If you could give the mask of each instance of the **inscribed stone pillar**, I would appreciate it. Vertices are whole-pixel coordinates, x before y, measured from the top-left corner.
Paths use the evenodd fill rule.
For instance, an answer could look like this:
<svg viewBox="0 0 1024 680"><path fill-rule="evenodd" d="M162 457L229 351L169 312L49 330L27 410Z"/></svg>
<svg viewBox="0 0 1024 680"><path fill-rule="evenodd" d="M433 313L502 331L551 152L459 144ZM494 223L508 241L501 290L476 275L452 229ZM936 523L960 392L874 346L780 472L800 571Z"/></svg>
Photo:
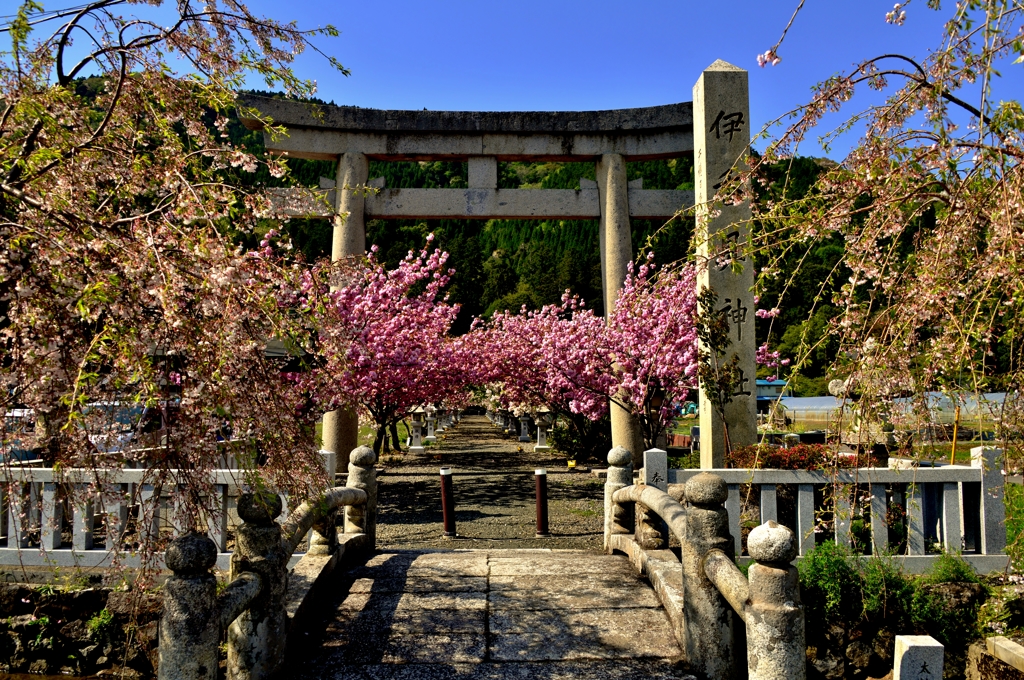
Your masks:
<svg viewBox="0 0 1024 680"><path fill-rule="evenodd" d="M629 216L628 187L625 161L620 154L607 154L602 156L596 167L601 216L599 233L604 309L606 318L610 318L619 292L623 285L633 256L631 241L631 229ZM643 440L638 421L630 412L613 401L610 405L610 415L613 447L624 447L631 452L634 466L638 467L642 462Z"/></svg>
<svg viewBox="0 0 1024 680"><path fill-rule="evenodd" d="M336 187L336 200L332 246L332 262L352 256L361 258L365 253L365 231L364 198L365 187L368 177L368 162L365 154L349 152L341 155L338 167ZM338 457L337 464L347 469L350 452L358 446L358 420L354 409L341 409L324 414L322 439L324 450L335 452Z"/></svg>
<svg viewBox="0 0 1024 680"><path fill-rule="evenodd" d="M724 468L727 424L729 445L734 448L756 443L756 378L753 287L754 275L752 262L747 252L750 212L748 203L731 204L711 203L718 189L730 176L730 171L744 162L748 151L750 135L747 72L719 59L704 71L693 90L694 148L697 225L698 292L706 287L716 292L718 309L729 321L731 343L720 357L720 363L731 363L734 356L738 359L739 382L724 409L725 421L709 400L702 383L700 391L701 468Z"/></svg>

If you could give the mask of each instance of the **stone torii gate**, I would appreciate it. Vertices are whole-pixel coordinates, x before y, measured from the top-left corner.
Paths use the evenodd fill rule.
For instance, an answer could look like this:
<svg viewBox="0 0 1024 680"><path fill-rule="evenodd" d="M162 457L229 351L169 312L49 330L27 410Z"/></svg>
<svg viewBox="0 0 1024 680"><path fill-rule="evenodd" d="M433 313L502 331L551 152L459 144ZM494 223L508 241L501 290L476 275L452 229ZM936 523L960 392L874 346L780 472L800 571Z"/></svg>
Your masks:
<svg viewBox="0 0 1024 680"><path fill-rule="evenodd" d="M747 205L729 206L711 211L705 205L738 160L744 158L750 137L747 72L719 60L704 71L694 88L694 101L646 108L583 112L470 112L394 111L319 105L246 95L240 98L242 123L251 129L264 129L262 120L244 113L247 107L287 129L287 137L264 133L267 150L287 157L338 161L336 180L318 190L280 189L278 217L313 217L334 220L332 260L364 255L366 219L599 219L604 309L610 314L633 255L629 218L667 220L682 209L698 205L698 259L704 262L697 285L713 287L736 332L730 352L737 355L744 380L725 413L733 446L756 442L755 352L751 262L747 262L739 275L719 261L730 256L729 245L747 242ZM497 189L498 161L568 161L596 163L596 183L582 179L579 190L537 190ZM370 181L367 161L462 161L468 163L468 189L385 188L383 178ZM641 181L627 182L626 162L684 157L694 154L697 191L644 190ZM702 467L724 467L724 445L722 420L701 390ZM324 417L323 447L338 454L340 466L346 453L357 446L357 425L353 414L334 412ZM643 446L639 428L628 412L613 404L611 413L613 446L625 446L639 459Z"/></svg>

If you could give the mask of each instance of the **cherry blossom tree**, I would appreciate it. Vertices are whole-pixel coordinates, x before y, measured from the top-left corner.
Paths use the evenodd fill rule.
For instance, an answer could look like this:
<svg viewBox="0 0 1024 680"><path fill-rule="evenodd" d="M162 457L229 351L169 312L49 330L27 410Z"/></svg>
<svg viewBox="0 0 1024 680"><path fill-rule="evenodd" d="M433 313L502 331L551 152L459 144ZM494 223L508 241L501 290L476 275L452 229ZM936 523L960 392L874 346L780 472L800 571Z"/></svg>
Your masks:
<svg viewBox="0 0 1024 680"><path fill-rule="evenodd" d="M327 280L316 284L316 273L308 276L303 306L311 311L318 333L314 351L321 361L313 371L297 377L299 386L312 394L322 412L352 405L376 425L374 451L380 451L386 440L388 429L404 417L413 406L437 403L460 394L472 379L475 364L467 354L466 343L447 336L460 307L449 303L443 291L454 271L444 268L449 255L438 250L411 253L394 269L388 270L376 260L377 246L373 246L364 262L351 262L324 270L334 279L334 289L327 292Z"/></svg>
<svg viewBox="0 0 1024 680"><path fill-rule="evenodd" d="M544 405L563 415L580 415L593 420L607 413L606 395L612 384L609 371L610 362L604 320L585 307L580 299L566 292L560 305L548 305L532 312L524 308L518 313L502 312L493 316L487 329L480 331L490 365L488 376L491 381L503 381L502 399L506 405L521 405L534 408Z"/></svg>
<svg viewBox="0 0 1024 680"><path fill-rule="evenodd" d="M653 254L634 271L631 267L612 317L607 321L583 306L583 301L566 292L560 305L549 305L539 310L496 313L485 327L475 332L490 364L488 379L501 385L493 389L506 407L527 410L545 406L569 421L581 433L594 421L607 414L610 400L621 404L640 419L646 445L651 448L673 420L678 407L696 385L697 348L695 324L696 300L694 267L687 265L658 271L653 264Z"/></svg>
<svg viewBox="0 0 1024 680"><path fill-rule="evenodd" d="M653 263L654 252L647 254L646 261L634 270L632 264L608 325L610 347L615 360L616 390L609 396L622 402L638 417L646 448L655 447L662 433L673 424L679 406L697 386L698 359L696 317L697 311L696 269L690 264L658 270Z"/></svg>
<svg viewBox="0 0 1024 680"><path fill-rule="evenodd" d="M782 167L827 114L858 107L824 139L827 145L839 134L861 134L859 141L842 161L821 174L804 198L753 202L756 243L771 275L825 241L841 244L844 278L832 293L823 285L823 301L839 309L831 328L840 345L835 371L859 384L862 401L881 400L933 390L982 392L997 389L1019 394L1022 380L1021 326L1024 283L1021 253L1024 248L1024 177L1022 173L1024 118L1018 92L1011 91L999 73L1019 69L1024 58L1024 7L1019 2L962 0L947 7L949 20L935 47L919 59L906 54L867 55L862 62L816 86L812 101L797 111L795 121L776 134L749 176L756 182L769 167ZM938 2L923 8L902 2L880 19L899 31L909 13L940 10ZM783 44L781 40L758 60L775 65ZM882 102L861 104L865 88L886 95Z"/></svg>
<svg viewBox="0 0 1024 680"><path fill-rule="evenodd" d="M243 459L253 483L266 482L301 493L324 480L313 442L312 420L302 417L298 398L281 379L281 366L266 357L267 341L301 336L304 326L291 311L298 284L295 265L271 236L256 253L239 248L229 235L256 231L262 196L240 190L230 179L265 162L276 175L286 170L279 162L261 160L231 145L224 132L237 89L250 74L297 95L312 95L314 86L295 77L288 66L314 36L336 32L332 28L310 31L255 15L235 0L179 1L170 23L145 3L93 0L50 12L34 1L23 2L2 30L9 44L0 57L0 274L0 404L6 410L17 404L32 409L38 420L36 445L46 461L60 469L111 467L135 455L129 442L116 453L100 454L94 442L110 406L170 408L175 413L163 453L148 460L152 482L178 489L181 526L202 526L204 506L212 497L205 472L217 464L223 451L216 435L226 422L250 444ZM256 468L256 453L267 465Z"/></svg>

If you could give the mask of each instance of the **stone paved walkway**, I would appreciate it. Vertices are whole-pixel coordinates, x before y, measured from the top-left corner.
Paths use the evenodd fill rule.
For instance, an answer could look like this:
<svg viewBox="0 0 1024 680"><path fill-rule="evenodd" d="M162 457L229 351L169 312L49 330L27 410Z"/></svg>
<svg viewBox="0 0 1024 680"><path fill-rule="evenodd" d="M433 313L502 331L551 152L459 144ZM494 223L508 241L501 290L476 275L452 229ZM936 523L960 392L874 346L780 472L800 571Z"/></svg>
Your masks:
<svg viewBox="0 0 1024 680"><path fill-rule="evenodd" d="M520 443L516 437L503 435L485 416L466 416L458 426L443 433L444 438L428 449L426 455L383 456L386 473L379 478L378 548L383 550L547 548L601 550L603 531L603 481L585 472L568 472L564 458L549 453L533 453L533 443ZM442 539L439 466L452 466L458 540ZM548 469L550 538L535 539L535 471L536 467Z"/></svg>
<svg viewBox="0 0 1024 680"><path fill-rule="evenodd" d="M307 680L354 678L425 680L439 679L574 678L660 679L688 677L675 661L680 654L666 615L649 585L637 577L624 557L569 550L468 550L464 551L397 551L381 553L349 574L340 585L324 629L307 633L309 644L290 676Z"/></svg>

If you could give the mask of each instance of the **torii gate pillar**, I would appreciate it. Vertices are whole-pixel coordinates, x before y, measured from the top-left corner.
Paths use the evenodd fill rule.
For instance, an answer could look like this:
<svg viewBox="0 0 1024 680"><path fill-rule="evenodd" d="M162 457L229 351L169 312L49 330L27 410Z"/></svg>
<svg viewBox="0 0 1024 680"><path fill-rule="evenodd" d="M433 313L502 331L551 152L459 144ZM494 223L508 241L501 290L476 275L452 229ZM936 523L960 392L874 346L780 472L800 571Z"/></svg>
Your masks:
<svg viewBox="0 0 1024 680"><path fill-rule="evenodd" d="M356 152L341 153L338 166L335 197L336 203L333 221L332 261L353 257L363 257L366 248L364 207L365 197L365 186L368 179L368 160L364 154ZM358 446L358 418L354 409L348 408L326 413L323 418L322 435L322 449L337 454L338 469L347 469L349 453Z"/></svg>
<svg viewBox="0 0 1024 680"><path fill-rule="evenodd" d="M748 72L718 59L703 72L693 89L694 150L697 227L698 292L706 286L717 294L719 310L729 319L731 343L720 360L727 363L737 360L740 382L724 409L724 420L707 397L705 385L701 383L699 399L701 442L700 446L701 468L725 468L726 424L731 448L755 444L757 440L756 413L756 351L753 290L754 280L753 263L748 253L750 210L747 202L731 205L711 204L718 188L737 164L744 162L748 152L750 136L748 82Z"/></svg>
<svg viewBox="0 0 1024 680"><path fill-rule="evenodd" d="M619 154L603 154L595 166L599 193L600 211L600 229L599 236L604 306L606 319L610 319L633 257L627 176L625 159ZM641 429L636 418L632 413L612 400L609 405L613 448L621 446L631 451L634 468L642 467L644 446Z"/></svg>

